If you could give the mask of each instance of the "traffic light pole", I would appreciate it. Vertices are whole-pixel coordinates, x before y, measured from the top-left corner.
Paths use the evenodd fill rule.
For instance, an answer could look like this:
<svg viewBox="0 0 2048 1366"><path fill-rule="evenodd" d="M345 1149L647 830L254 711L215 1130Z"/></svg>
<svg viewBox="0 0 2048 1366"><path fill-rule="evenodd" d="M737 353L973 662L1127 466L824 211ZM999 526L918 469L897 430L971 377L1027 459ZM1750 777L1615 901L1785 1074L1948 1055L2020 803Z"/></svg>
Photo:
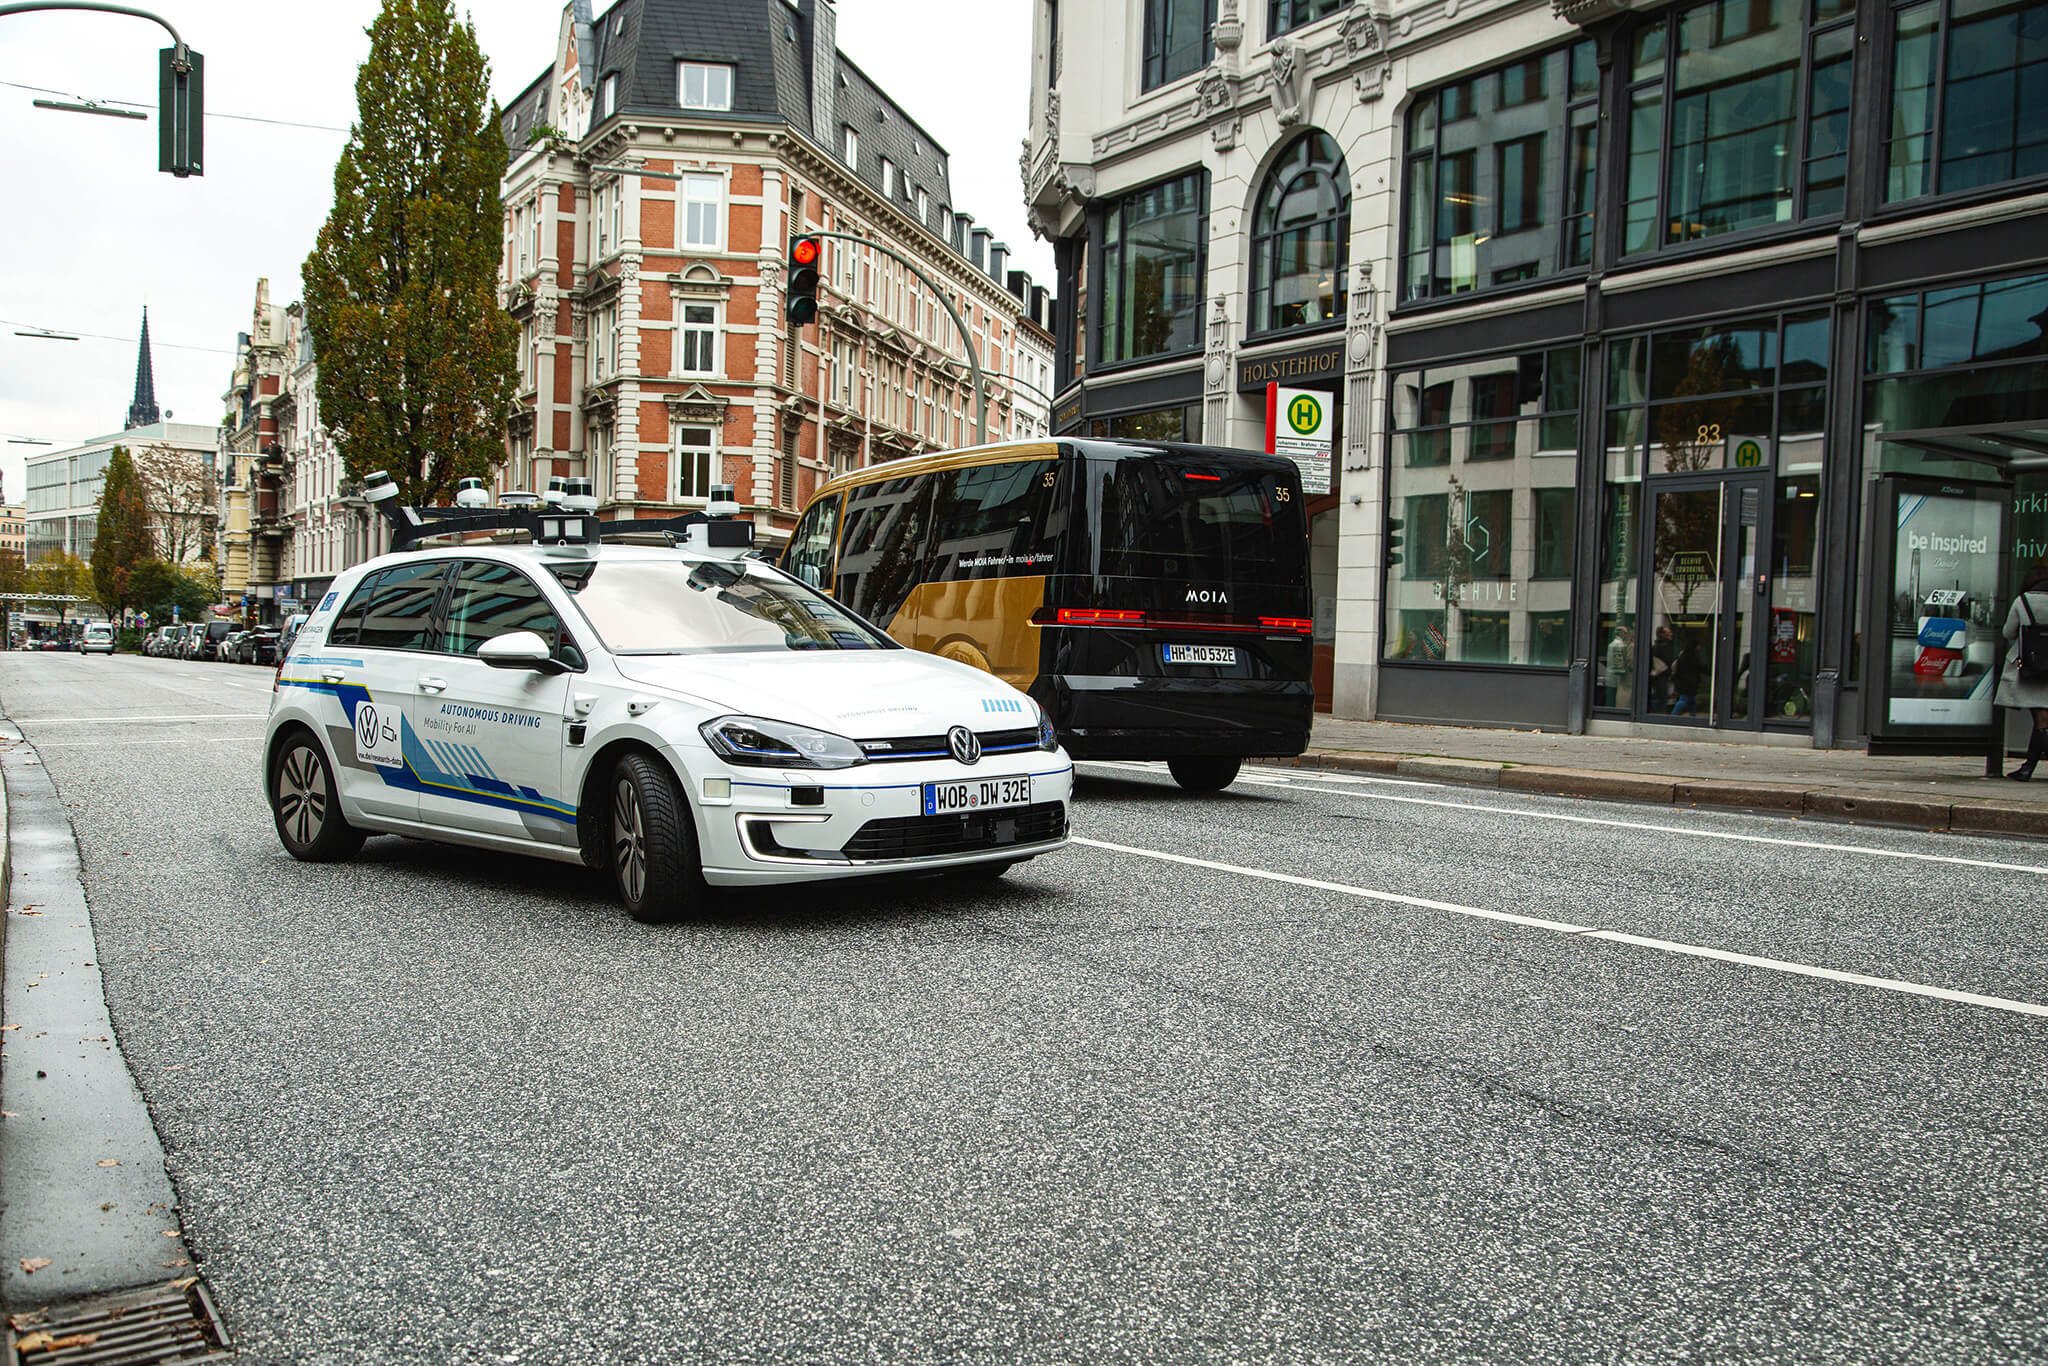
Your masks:
<svg viewBox="0 0 2048 1366"><path fill-rule="evenodd" d="M203 58L193 51L169 21L145 9L93 0L24 0L0 5L0 17L26 12L67 10L106 13L145 19L160 25L170 36L174 45L160 54L163 70L159 116L164 125L161 135L163 169L182 178L199 172L203 95L200 91Z"/></svg>
<svg viewBox="0 0 2048 1366"><path fill-rule="evenodd" d="M986 383L972 335L944 289L912 261L889 247L857 235L828 230L794 229L790 236L837 239L868 247L893 259L912 273L937 297L961 335L971 370L974 388L975 445L986 445ZM631 164L609 163L590 167L591 174L610 173L638 175L647 178L679 182L685 178L681 174L647 171Z"/></svg>
<svg viewBox="0 0 2048 1366"><path fill-rule="evenodd" d="M974 388L975 445L986 445L986 383L972 335L944 289L918 266L903 255L870 239L842 232L802 229L796 235L841 240L868 247L893 259L915 275L937 298L959 330L971 369Z"/></svg>

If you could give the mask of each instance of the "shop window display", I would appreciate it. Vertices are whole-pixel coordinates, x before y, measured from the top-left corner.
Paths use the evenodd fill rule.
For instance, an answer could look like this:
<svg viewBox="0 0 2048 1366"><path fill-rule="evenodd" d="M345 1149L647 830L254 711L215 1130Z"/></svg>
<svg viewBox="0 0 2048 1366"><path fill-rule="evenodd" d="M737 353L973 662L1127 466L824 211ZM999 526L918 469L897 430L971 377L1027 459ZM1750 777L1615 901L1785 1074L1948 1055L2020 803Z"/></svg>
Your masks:
<svg viewBox="0 0 2048 1366"><path fill-rule="evenodd" d="M1572 346L1512 355L1476 358L1393 375L1390 496L1402 545L1387 573L1387 659L1416 662L1560 666L1568 662L1576 471L1579 446L1580 349Z"/></svg>

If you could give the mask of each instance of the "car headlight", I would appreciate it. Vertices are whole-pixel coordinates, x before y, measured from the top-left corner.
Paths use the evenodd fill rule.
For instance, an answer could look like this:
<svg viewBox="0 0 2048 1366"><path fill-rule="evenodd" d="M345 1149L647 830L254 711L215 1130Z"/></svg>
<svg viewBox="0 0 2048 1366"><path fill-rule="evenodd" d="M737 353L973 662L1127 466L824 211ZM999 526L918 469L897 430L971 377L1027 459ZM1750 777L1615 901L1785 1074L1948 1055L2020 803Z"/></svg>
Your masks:
<svg viewBox="0 0 2048 1366"><path fill-rule="evenodd" d="M866 757L858 745L846 737L789 723L743 715L721 717L700 726L700 732L707 744L722 759L733 765L768 767L810 767L826 769L846 768L864 762Z"/></svg>
<svg viewBox="0 0 2048 1366"><path fill-rule="evenodd" d="M1038 748L1043 751L1051 752L1057 749L1058 742L1055 730L1049 714L1041 704L1038 708Z"/></svg>

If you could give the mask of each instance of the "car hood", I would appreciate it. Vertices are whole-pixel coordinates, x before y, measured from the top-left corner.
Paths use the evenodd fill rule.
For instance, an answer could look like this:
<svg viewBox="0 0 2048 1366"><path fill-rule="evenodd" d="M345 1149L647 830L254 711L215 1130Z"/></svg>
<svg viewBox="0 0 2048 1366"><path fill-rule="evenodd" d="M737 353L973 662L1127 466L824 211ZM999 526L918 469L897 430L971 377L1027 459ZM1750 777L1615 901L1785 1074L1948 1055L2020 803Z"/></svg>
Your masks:
<svg viewBox="0 0 2048 1366"><path fill-rule="evenodd" d="M716 710L790 722L860 739L939 734L958 724L982 731L1036 726L1038 713L1030 700L1003 681L969 666L911 650L851 651L761 651L718 655L614 657L620 675L634 683L696 699Z"/></svg>

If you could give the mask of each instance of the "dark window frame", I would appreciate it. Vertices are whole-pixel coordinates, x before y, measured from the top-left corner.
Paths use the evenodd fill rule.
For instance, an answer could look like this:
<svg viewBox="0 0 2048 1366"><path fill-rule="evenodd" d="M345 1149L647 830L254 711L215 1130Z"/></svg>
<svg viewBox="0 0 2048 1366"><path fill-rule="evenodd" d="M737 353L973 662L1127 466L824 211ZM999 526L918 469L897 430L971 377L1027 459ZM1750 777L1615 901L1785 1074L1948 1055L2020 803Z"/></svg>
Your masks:
<svg viewBox="0 0 2048 1366"><path fill-rule="evenodd" d="M1937 7L1928 99L1927 154L1922 171L1926 188L1915 194L1890 195L1891 149L1895 140L1888 128L1881 133L1871 169L1879 184L1872 196L1874 207L1872 217L1923 212L1931 208L2011 195L2048 183L2048 171L1947 190L1941 189L1942 147L1946 132L1949 49L1955 0L1933 0ZM1924 0L1894 0L1886 6L1883 28L1885 62L1872 87L1882 89L1881 109L1896 108L1900 16Z"/></svg>
<svg viewBox="0 0 2048 1366"><path fill-rule="evenodd" d="M1616 38L1617 96L1615 107L1619 233L1613 256L1617 262L1642 263L1678 252L1717 249L1729 243L1811 229L1813 225L1841 219L1846 209L1846 143L1843 186L1837 208L1809 213L1810 171L1815 162L1831 159L1810 157L1811 107L1818 63L1816 53L1824 39L1854 30L1855 8L1818 17L1815 0L1784 0L1788 7L1796 4L1800 27L1789 136L1784 141L1784 158L1793 164L1791 217L1715 232L1703 231L1683 238L1672 238L1674 206L1672 201L1674 116L1680 96L1678 27L1693 13L1713 8L1718 18L1730 3L1748 3L1755 21L1756 0L1698 0L1645 17ZM1633 146L1634 112L1638 98L1657 100L1658 140L1655 163L1655 192L1650 201L1649 242L1631 249L1625 216L1630 200L1629 172L1638 150ZM1662 35L1656 73L1636 79L1632 69L1637 42L1652 35ZM1853 84L1855 55L1853 42L1847 59Z"/></svg>
<svg viewBox="0 0 2048 1366"><path fill-rule="evenodd" d="M1602 95L1596 67L1589 67L1594 40L1580 37L1421 91L1404 113L1399 178L1398 308L1418 307L1583 273L1591 268L1596 204L1577 192L1597 178ZM1546 255L1533 263L1510 263L1511 271L1483 272L1476 256L1470 284L1436 293L1436 282L1450 278L1440 259L1453 250L1453 237L1489 238L1504 235L1499 204L1489 204L1491 221L1482 221L1480 176L1497 179L1503 149L1538 136L1556 139L1556 151L1535 192L1539 211L1535 223L1512 229L1516 233L1554 229ZM1481 116L1478 106L1480 92L1487 92L1489 118L1536 104L1558 104L1562 118L1544 129L1486 138L1469 148L1445 149L1446 129ZM1558 88L1502 105L1510 72L1546 65L1561 58ZM1443 167L1469 159L1469 181L1458 195L1441 195ZM1581 131L1593 129L1591 167L1577 165ZM1445 212L1462 216L1446 227ZM1461 223L1468 232L1450 231Z"/></svg>
<svg viewBox="0 0 2048 1366"><path fill-rule="evenodd" d="M1214 58L1213 31L1217 16L1217 0L1144 0L1141 41L1141 93L1147 93L1194 75L1206 67ZM1169 10L1175 7L1190 8L1201 5L1203 27L1200 60L1185 70L1168 69L1165 27Z"/></svg>
<svg viewBox="0 0 2048 1366"><path fill-rule="evenodd" d="M1117 344L1113 353L1107 345L1111 321L1105 309L1110 297L1108 285L1112 262L1120 270L1129 247L1121 240L1114 249L1108 245L1109 219L1124 213L1125 207L1141 197L1176 181L1193 179L1200 206L1196 209L1194 270L1197 300L1206 299L1211 179L1205 167L1196 166L1153 180L1106 202L1090 217L1090 312L1086 341L1087 371L1093 373L1155 363L1175 357L1201 354L1204 342L1202 321L1198 312L1193 339L1184 347L1131 356L1121 333L1121 317L1117 318ZM1125 295L1121 282L1115 296L1120 308Z"/></svg>
<svg viewBox="0 0 2048 1366"><path fill-rule="evenodd" d="M1268 0L1267 36L1270 40L1338 13L1350 6L1351 0Z"/></svg>
<svg viewBox="0 0 2048 1366"><path fill-rule="evenodd" d="M1250 338L1261 338L1285 332L1338 327L1347 318L1352 194L1348 168L1340 146L1324 130L1311 128L1286 141L1262 182L1251 215L1251 290L1248 300L1246 327ZM1277 277L1279 245L1289 236L1302 231L1325 234L1323 240L1334 239L1336 250L1334 270L1334 310L1329 318L1293 323L1274 323L1271 291ZM1286 186L1279 177L1291 170L1293 179L1316 171L1340 184L1340 200L1336 213L1288 225L1277 221L1278 202L1284 202ZM1317 139L1327 144L1334 160L1315 161ZM1299 168L1291 166L1298 151L1307 148L1311 159ZM1270 227L1265 222L1270 200L1277 219Z"/></svg>

